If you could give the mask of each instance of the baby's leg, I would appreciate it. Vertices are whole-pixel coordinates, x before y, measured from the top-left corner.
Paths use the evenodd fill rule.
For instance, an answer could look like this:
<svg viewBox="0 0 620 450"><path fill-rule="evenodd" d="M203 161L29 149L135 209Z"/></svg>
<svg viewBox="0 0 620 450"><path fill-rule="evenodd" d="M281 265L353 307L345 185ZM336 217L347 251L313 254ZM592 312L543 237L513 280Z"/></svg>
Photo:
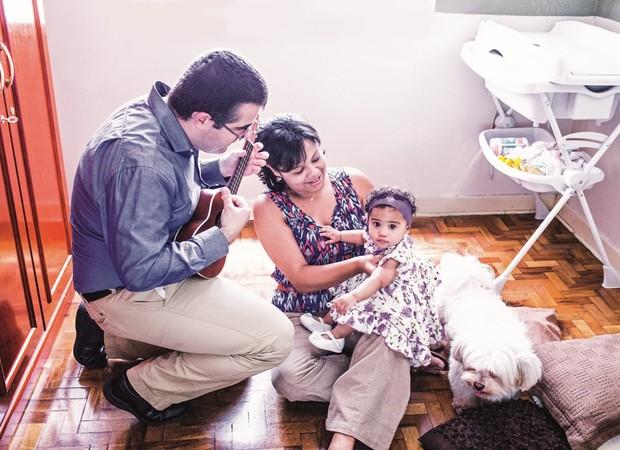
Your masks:
<svg viewBox="0 0 620 450"><path fill-rule="evenodd" d="M303 327L312 332L320 332L318 333L330 331L335 323L329 314L327 314L323 317L314 315L310 313L303 313L299 318L300 323Z"/></svg>
<svg viewBox="0 0 620 450"><path fill-rule="evenodd" d="M347 337L353 333L354 329L347 325L339 324L331 330L332 333L335 338L338 339Z"/></svg>

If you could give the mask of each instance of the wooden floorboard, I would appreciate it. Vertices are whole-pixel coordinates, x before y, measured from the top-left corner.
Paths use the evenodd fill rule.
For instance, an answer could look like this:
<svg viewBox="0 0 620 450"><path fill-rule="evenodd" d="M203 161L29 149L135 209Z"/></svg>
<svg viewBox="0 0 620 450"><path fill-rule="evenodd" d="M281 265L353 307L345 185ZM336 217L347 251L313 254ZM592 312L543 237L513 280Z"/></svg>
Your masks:
<svg viewBox="0 0 620 450"><path fill-rule="evenodd" d="M232 387L193 400L189 414L177 422L161 426L145 427L129 414L113 407L103 397L101 389L104 380L123 368L117 365L103 370L86 371L72 359L71 350L75 334L73 324L78 301L77 297L72 304L48 358L41 361L32 379L28 396L0 442L0 447L12 449L36 448L95 449L137 448L156 449L325 449L331 436L323 427L328 405L320 403L290 403L279 397L271 386L269 373L263 373ZM503 292L504 299L512 305L552 308L557 310L564 340L620 332L620 289L602 289L602 268L600 263L560 222L554 221L513 273ZM494 215L416 219L412 233L422 251L436 260L446 251L456 250L472 252L499 272L507 266L538 224L530 215ZM453 417L447 376L413 373L410 403L392 444L393 449L417 449L419 435ZM248 276L251 271L243 274L241 281L268 298L272 283L265 271ZM252 228L246 228L241 237L248 241L255 238Z"/></svg>

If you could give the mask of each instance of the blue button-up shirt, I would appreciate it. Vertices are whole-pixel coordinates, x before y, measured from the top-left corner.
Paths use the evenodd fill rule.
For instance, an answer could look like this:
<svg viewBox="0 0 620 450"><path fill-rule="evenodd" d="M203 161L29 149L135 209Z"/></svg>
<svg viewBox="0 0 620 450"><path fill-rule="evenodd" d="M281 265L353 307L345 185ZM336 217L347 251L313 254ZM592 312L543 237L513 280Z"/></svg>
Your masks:
<svg viewBox="0 0 620 450"><path fill-rule="evenodd" d="M80 160L74 182L71 207L72 247L75 290L81 293L122 286L133 291L143 291L183 280L225 255L228 251L228 242L219 228L213 227L184 242L174 242L173 238L179 228L189 220L197 205L201 187L223 185L227 183L220 173L217 160L199 165L199 151L193 147L164 98L171 89L163 83L156 82L148 96L139 98L121 107L109 117L88 144Z"/></svg>

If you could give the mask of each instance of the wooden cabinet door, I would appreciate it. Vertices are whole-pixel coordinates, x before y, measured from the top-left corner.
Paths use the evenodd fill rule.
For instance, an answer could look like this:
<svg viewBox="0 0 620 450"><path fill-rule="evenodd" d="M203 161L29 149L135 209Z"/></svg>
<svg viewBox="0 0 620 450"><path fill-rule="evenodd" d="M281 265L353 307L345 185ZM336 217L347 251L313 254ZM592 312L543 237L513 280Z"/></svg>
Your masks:
<svg viewBox="0 0 620 450"><path fill-rule="evenodd" d="M68 257L70 253L70 243L66 191L62 159L56 126L54 102L46 51L44 30L39 22L36 1L16 0L0 0L4 24L4 40L10 51L15 72L15 79L12 87L13 103L19 119L20 147L15 149L23 167L22 183L26 185L32 208L33 230L33 244L36 248L35 268L39 269L38 279L41 289L41 307L43 315L43 324L45 328L63 292L57 292L56 286L64 287L70 274L68 268Z"/></svg>
<svg viewBox="0 0 620 450"><path fill-rule="evenodd" d="M29 285L25 280L26 264L23 253L22 241L18 235L18 227L11 189L7 182L8 178L8 156L3 144L0 142L0 373L0 396L8 390L23 359L25 350L33 337L37 332L32 300ZM2 414L2 408L0 408L0 421ZM5 112L0 107L0 113Z"/></svg>
<svg viewBox="0 0 620 450"><path fill-rule="evenodd" d="M6 29L0 25L0 61L3 78L0 88L0 302L0 333L1 391L10 391L12 382L19 377L19 372L32 356L36 340L41 336L43 319L41 304L41 297L47 295L42 280L43 270L33 215L32 196L29 187L29 176L24 163L22 145L22 132L19 120L19 113L15 106L15 93L13 83L14 66L6 39ZM0 413L4 404L0 401Z"/></svg>
<svg viewBox="0 0 620 450"><path fill-rule="evenodd" d="M0 64L3 74L0 90L0 436L8 423L8 419L17 408L29 376L33 371L44 340L54 333L50 329L61 315L68 302L62 302L74 293L70 288L71 272L70 247L66 192L58 135L43 23L37 9L39 0L0 0Z"/></svg>

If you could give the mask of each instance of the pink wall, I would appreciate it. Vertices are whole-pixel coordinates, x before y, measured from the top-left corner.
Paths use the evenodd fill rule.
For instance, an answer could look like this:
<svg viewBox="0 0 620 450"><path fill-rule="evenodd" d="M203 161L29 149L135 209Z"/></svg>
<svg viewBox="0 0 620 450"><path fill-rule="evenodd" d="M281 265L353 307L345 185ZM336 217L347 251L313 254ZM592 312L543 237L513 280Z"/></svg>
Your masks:
<svg viewBox="0 0 620 450"><path fill-rule="evenodd" d="M459 59L462 42L472 39L483 16L435 13L433 0L386 0L382 2L307 0L156 0L44 0L61 132L69 184L83 146L105 117L120 104L147 91L156 78L171 83L194 55L213 47L233 47L251 59L263 73L270 86L270 99L264 117L282 111L298 111L316 125L324 141L331 165L354 165L369 174L378 184L395 183L411 189L429 204L442 204L434 200L455 198L472 199L496 196L497 211L510 210L506 205L527 192L499 173L491 180L488 165L478 152L478 133L489 126L495 110L480 78ZM603 234L614 247L620 248L620 230L617 213L610 206L620 192L619 178L620 154L617 143L601 163L609 178L590 192L591 205ZM488 17L519 30L546 31L560 17ZM240 189L250 200L263 190L258 180L247 180ZM446 205L445 214L459 212ZM613 26L614 22L601 20L602 26ZM581 21L592 22L594 18L582 17Z"/></svg>

